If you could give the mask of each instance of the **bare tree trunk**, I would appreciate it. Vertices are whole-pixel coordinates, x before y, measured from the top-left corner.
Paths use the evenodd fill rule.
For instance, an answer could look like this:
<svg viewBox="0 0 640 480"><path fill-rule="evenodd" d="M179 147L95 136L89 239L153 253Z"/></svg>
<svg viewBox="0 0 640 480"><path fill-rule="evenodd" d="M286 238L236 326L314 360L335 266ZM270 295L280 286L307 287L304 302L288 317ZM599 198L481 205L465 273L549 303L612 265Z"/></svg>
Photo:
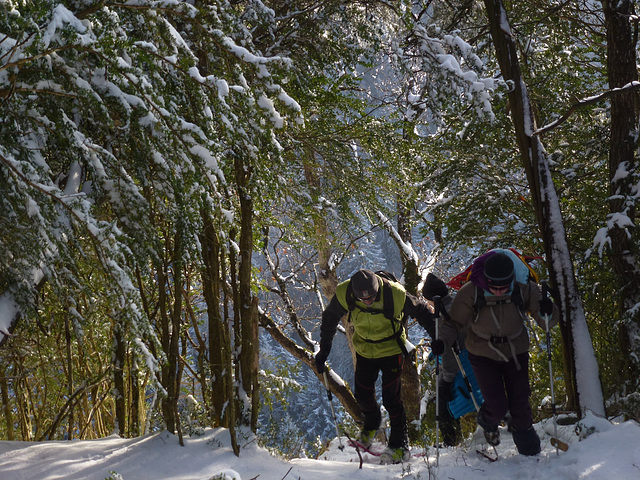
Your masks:
<svg viewBox="0 0 640 480"><path fill-rule="evenodd" d="M407 419L409 437L411 441L419 440L420 436L419 422L420 418L420 380L417 368L415 350L406 360L401 379L402 385L402 397L405 408ZM420 279L416 258L409 257L406 253L404 248L400 244L399 246L403 267L404 285L407 292L412 295L417 295L417 289ZM398 233L402 241L407 245L411 245L412 241L412 236L411 227L409 219L409 212L405 205L399 201L398 204Z"/></svg>
<svg viewBox="0 0 640 480"><path fill-rule="evenodd" d="M74 380L73 371L74 371L72 355L72 338L71 334L69 313L65 312L65 338L67 362L67 392L70 398L74 391ZM68 440L73 440L74 424L74 406L70 405L68 417Z"/></svg>
<svg viewBox="0 0 640 480"><path fill-rule="evenodd" d="M576 282L559 203L543 146L538 137L534 137L535 120L527 89L522 78L516 47L502 0L484 0L489 21L491 34L503 79L512 85L509 97L513 121L523 166L526 172L541 235L543 240L552 283L559 291L559 302L563 318L561 325L563 336L565 371L570 406L575 408L579 404L582 409L589 409L598 414L604 414L604 404L597 363ZM576 370L576 364L580 364L580 369Z"/></svg>
<svg viewBox="0 0 640 480"><path fill-rule="evenodd" d="M339 281L335 270L335 266L330 262L334 253L329 240L331 237L331 231L321 211L313 216L315 231L315 242L317 246L318 256L318 267L317 278L321 288L322 293L326 299L330 301L335 294ZM312 197L316 202L322 193L319 175L311 162L307 162L304 167L305 178L310 188ZM352 363L355 367L356 361L356 354L353 344L353 339L354 329L348 323L348 315L345 315L341 320L352 359ZM326 305L322 304L323 310Z"/></svg>
<svg viewBox="0 0 640 480"><path fill-rule="evenodd" d="M8 390L8 383L6 375L6 370L4 365L0 363L0 397L2 401L3 411L6 427L6 439L10 441L15 440L13 420L13 416ZM15 398L18 398L16 394Z"/></svg>
<svg viewBox="0 0 640 480"><path fill-rule="evenodd" d="M134 438L139 436L142 434L141 429L141 395L139 379L139 367L134 353L131 353L131 364L129 377L130 393L129 397L130 399L129 428L128 432L130 436Z"/></svg>
<svg viewBox="0 0 640 480"><path fill-rule="evenodd" d="M161 374L161 384L166 391L166 395L162 397L161 402L162 411L167 430L172 433L176 433L177 424L175 403L176 395L177 353L176 348L178 344L177 339L179 328L179 323L176 325L175 311L171 308L170 301L167 294L167 289L172 287L176 289L181 288L175 278L170 282L166 274L166 266L162 265L157 269L157 274L159 289L159 308L161 343L167 361L162 365Z"/></svg>
<svg viewBox="0 0 640 480"><path fill-rule="evenodd" d="M238 266L238 297L235 305L236 320L240 326L240 339L238 360L240 367L240 387L250 400L256 393L252 390L257 383L255 379L257 372L255 358L258 353L258 346L255 340L255 330L257 326L257 318L253 313L254 302L251 290L251 276L253 245L253 224L254 216L252 192L250 186L252 168L237 154L234 160L236 181L240 206L240 237L239 244L240 256ZM258 412L242 412L241 422L250 426L255 433Z"/></svg>
<svg viewBox="0 0 640 480"><path fill-rule="evenodd" d="M617 366L614 370L620 373L619 384L633 382L632 388L636 386L640 372L638 361L634 362L632 357L640 352L640 344L631 332L637 331L640 326L640 313L629 314L640 301L640 270L637 263L638 253L638 235L635 227L627 227L636 224L636 200L634 191L638 177L637 138L638 130L639 100L637 91L632 91L611 97L611 135L609 157L610 194L609 198L610 218L629 218L629 223L614 222L608 233L611 240L609 255L609 260L618 280L617 290L622 300L621 315L634 325L631 329L624 321L619 323L620 354L616 358ZM636 64L636 47L638 32L632 30L630 19L634 13L630 0L614 1L602 1L607 35L607 69L610 88L619 88L638 80L638 74ZM627 174L621 175L621 170Z"/></svg>
<svg viewBox="0 0 640 480"><path fill-rule="evenodd" d="M126 353L124 325L122 318L117 317L114 322L114 329L113 333L114 337L113 370L115 410L116 420L118 427L118 432L121 437L127 438L126 410L126 403L125 374L124 372L126 360L125 359Z"/></svg>
<svg viewBox="0 0 640 480"><path fill-rule="evenodd" d="M168 408L172 408L172 418L174 423L172 433L178 433L180 445L183 445L179 421L178 410L180 371L179 365L180 347L180 343L182 320L182 301L184 286L183 241L183 234L180 220L176 228L175 241L173 253L173 277L174 299L173 308L171 312L171 333L169 345L169 350L167 353L167 360L169 373L168 384L166 385L169 401Z"/></svg>
<svg viewBox="0 0 640 480"><path fill-rule="evenodd" d="M202 210L201 214L203 222L203 232L200 236L204 267L202 272L203 292L207 306L209 341L209 366L211 378L211 409L210 414L213 427L224 425L222 417L225 403L233 400L226 397L227 389L225 384L227 377L224 373L226 356L231 356L231 351L227 349L225 338L225 326L222 319L220 308L221 299L220 294L221 290L220 279L220 245L211 216Z"/></svg>
<svg viewBox="0 0 640 480"><path fill-rule="evenodd" d="M249 332L249 341L251 345L250 370L250 374L251 390L252 394L251 399L251 405L252 409L251 414L251 428L253 432L257 432L258 417L260 406L259 375L260 364L259 363L259 319L258 310L259 302L257 296L252 296L252 306L251 310L252 314Z"/></svg>
<svg viewBox="0 0 640 480"><path fill-rule="evenodd" d="M239 286L237 278L238 266L237 254L235 249L236 233L235 227L229 233L229 275L231 287L231 304L234 308L240 304L239 295ZM238 313L236 313L233 324L233 342L234 348L232 354L232 362L234 379L241 379L241 368L239 358L239 351L242 343L241 334L241 324ZM244 423L242 416L243 402L239 399L244 398L239 386L240 380L232 384L233 391L230 398L234 398L234 423L238 422ZM230 312L230 305L225 297L224 316L225 324L231 325Z"/></svg>
<svg viewBox="0 0 640 480"><path fill-rule="evenodd" d="M221 318L223 337L223 344L228 354L223 356L224 370L226 377L225 384L227 397L229 401L225 409L225 418L228 420L226 426L229 430L233 450L235 455L239 457L239 446L237 442L236 433L237 409L236 410L237 400L234 396L235 392L234 384L233 353L231 347L231 331L229 313L229 295L225 292L224 299L223 317ZM220 278L223 284L226 277L226 267L225 256L220 256Z"/></svg>

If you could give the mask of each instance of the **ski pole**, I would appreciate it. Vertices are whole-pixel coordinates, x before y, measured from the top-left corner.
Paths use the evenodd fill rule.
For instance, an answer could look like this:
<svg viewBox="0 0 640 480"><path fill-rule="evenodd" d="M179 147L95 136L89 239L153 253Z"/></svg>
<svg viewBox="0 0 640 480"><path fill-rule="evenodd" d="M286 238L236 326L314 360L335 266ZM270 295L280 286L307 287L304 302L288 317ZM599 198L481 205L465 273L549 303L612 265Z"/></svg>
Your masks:
<svg viewBox="0 0 640 480"><path fill-rule="evenodd" d="M473 402L476 412L479 412L480 408L475 397L472 386L469 380L464 367L459 356L460 350L457 340L454 344L453 351L455 359L464 381L468 392Z"/></svg>
<svg viewBox="0 0 640 480"><path fill-rule="evenodd" d="M457 339L453 344L452 348L456 362L460 371L466 386L467 390L470 395L477 413L480 408L475 397L473 393L473 388L469 380L465 370L459 358L460 348ZM441 297L437 296L434 299L434 303L436 306L436 310L447 320L452 319L444 307Z"/></svg>
<svg viewBox="0 0 640 480"><path fill-rule="evenodd" d="M546 314L541 316L545 322L546 342L550 383L551 404L552 410L554 433L551 443L556 447L556 454L559 455L559 449L565 451L568 449L568 445L558 439L557 428L557 413L556 409L552 361L551 344L551 337L549 324L551 318L551 314ZM546 282L542 282L542 298L544 299L548 298L549 289Z"/></svg>
<svg viewBox="0 0 640 480"><path fill-rule="evenodd" d="M339 448L342 452L344 450L344 446L342 444L339 430L338 423L333 404L332 399L332 394L329 388L327 375L326 368L323 373L323 377L328 398L330 405L335 426L337 435L339 442Z"/></svg>
<svg viewBox="0 0 640 480"><path fill-rule="evenodd" d="M436 425L436 467L439 467L439 421L440 413L439 384L440 356L438 355L435 360L435 375L436 397L435 413ZM435 325L435 332L436 340L439 339L440 307L442 303L440 296L434 296L433 301L434 301Z"/></svg>

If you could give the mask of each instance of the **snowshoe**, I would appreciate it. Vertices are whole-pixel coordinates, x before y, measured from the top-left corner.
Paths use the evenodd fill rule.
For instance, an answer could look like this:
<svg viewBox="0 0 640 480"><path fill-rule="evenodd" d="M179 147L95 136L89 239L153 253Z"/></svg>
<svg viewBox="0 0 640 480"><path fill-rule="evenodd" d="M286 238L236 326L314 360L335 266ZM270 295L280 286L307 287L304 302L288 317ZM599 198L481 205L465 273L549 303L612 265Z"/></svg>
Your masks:
<svg viewBox="0 0 640 480"><path fill-rule="evenodd" d="M384 465L387 464L396 464L407 461L412 457L408 448L402 447L396 448L388 447L380 454L380 464Z"/></svg>

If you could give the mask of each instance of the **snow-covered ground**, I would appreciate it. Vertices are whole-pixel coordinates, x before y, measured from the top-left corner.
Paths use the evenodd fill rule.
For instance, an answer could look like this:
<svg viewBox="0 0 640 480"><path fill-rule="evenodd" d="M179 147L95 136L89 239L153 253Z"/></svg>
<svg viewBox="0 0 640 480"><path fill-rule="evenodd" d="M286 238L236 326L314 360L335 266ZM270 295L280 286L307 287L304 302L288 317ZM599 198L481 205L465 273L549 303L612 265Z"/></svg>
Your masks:
<svg viewBox="0 0 640 480"><path fill-rule="evenodd" d="M120 480L160 479L201 480L334 480L442 479L469 480L473 479L560 480L640 480L640 426L635 422L613 423L601 420L596 424L599 431L579 442L572 427L560 427L558 436L569 443L569 451L558 453L549 443L552 426L537 424L536 429L542 434L543 452L535 458L517 455L510 435L504 430L498 452L501 459L493 463L480 459L470 445L440 450L436 465L435 449L430 449L425 457L417 457L404 464L383 466L377 464L376 457L364 453L362 469L355 449L346 445L346 439L342 439L342 451L337 438L333 440L329 449L318 459L295 459L288 462L271 455L249 438L241 442L241 453L238 458L232 453L228 431L223 429L209 429L200 437L185 437L185 447L179 446L177 437L166 432L152 434L134 439L124 439L114 436L98 440L63 442L0 442L0 480L43 480L47 479ZM414 449L412 453L420 453L422 449Z"/></svg>

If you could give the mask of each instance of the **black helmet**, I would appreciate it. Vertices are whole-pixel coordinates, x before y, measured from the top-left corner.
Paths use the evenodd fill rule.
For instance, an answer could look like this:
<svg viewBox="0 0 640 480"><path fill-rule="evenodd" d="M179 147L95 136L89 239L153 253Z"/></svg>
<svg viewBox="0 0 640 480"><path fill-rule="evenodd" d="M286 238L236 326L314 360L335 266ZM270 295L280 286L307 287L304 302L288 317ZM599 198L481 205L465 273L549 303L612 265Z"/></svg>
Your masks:
<svg viewBox="0 0 640 480"><path fill-rule="evenodd" d="M361 269L351 277L351 286L355 297L360 299L370 297L376 294L379 288L379 280L375 273L366 269Z"/></svg>
<svg viewBox="0 0 640 480"><path fill-rule="evenodd" d="M510 285L514 277L514 265L512 259L507 255L503 253L496 253L487 259L484 265L484 274L489 286L498 287L502 287Z"/></svg>

